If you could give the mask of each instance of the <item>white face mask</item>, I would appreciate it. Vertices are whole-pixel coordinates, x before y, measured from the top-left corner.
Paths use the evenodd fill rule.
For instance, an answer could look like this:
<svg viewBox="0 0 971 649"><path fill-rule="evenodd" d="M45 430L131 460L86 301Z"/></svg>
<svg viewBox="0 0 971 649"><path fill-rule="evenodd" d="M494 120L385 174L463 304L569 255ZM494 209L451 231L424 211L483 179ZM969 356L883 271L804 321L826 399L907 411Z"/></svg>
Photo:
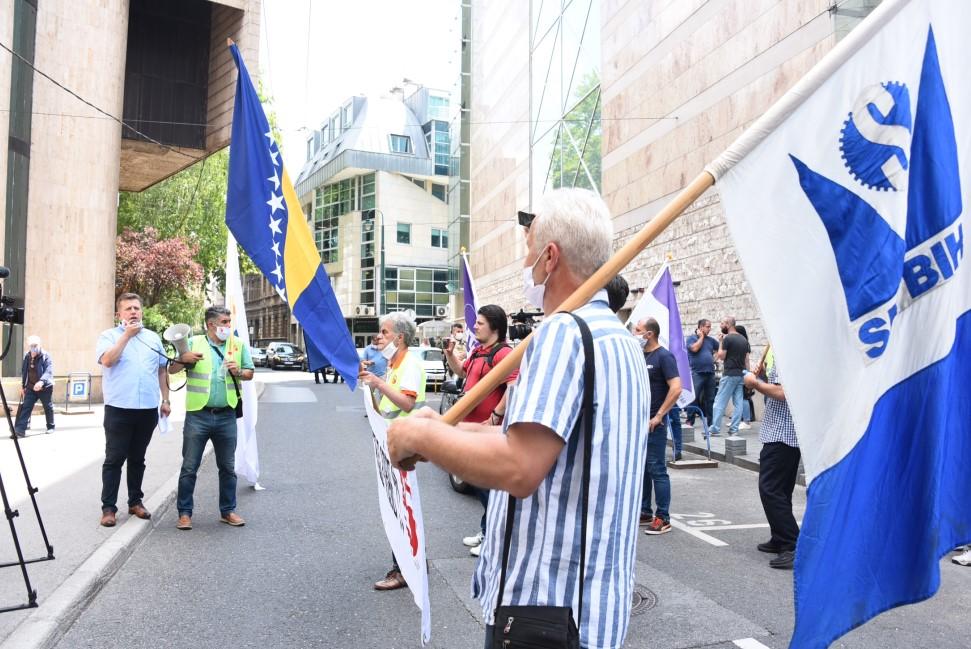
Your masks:
<svg viewBox="0 0 971 649"><path fill-rule="evenodd" d="M35 345L31 345L29 348L30 353L38 354L40 351L40 347Z"/></svg>
<svg viewBox="0 0 971 649"><path fill-rule="evenodd" d="M382 355L386 360L392 360L395 355L397 351L397 347L394 341L390 341L381 351Z"/></svg>
<svg viewBox="0 0 971 649"><path fill-rule="evenodd" d="M523 269L524 293L525 299L533 306L542 310L544 301L546 284L550 276L549 273L541 285L535 285L532 274L536 265L543 257L546 251L545 247L537 259L532 266Z"/></svg>
<svg viewBox="0 0 971 649"><path fill-rule="evenodd" d="M217 326L215 333L216 337L221 341L226 341L232 332L231 327L227 326Z"/></svg>

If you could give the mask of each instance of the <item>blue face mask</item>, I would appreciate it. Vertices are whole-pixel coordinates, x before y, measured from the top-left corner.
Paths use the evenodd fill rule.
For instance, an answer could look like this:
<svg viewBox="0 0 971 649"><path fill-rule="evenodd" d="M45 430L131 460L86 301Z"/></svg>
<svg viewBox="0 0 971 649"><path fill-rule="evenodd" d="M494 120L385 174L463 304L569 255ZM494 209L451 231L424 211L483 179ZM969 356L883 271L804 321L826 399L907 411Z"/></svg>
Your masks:
<svg viewBox="0 0 971 649"><path fill-rule="evenodd" d="M35 345L31 345L29 348L29 351L34 354L38 354L40 351L40 347Z"/></svg>

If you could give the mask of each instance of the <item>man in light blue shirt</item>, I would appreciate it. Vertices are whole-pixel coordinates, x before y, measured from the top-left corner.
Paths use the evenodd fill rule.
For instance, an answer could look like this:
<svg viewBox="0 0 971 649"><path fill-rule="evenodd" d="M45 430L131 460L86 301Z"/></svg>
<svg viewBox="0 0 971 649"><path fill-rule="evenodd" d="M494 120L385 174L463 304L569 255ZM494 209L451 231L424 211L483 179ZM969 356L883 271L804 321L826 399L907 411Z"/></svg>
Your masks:
<svg viewBox="0 0 971 649"><path fill-rule="evenodd" d="M128 513L142 519L150 519L152 514L143 507L142 483L145 467L145 454L160 414L167 417L170 413L169 391L165 372L167 361L159 335L142 327L142 301L136 293L123 293L116 300L118 326L103 332L98 339L96 351L97 362L104 368L102 382L105 407L104 424L106 440L106 455L102 471L102 510L101 525L112 528L116 523L117 502L122 466L127 460Z"/></svg>

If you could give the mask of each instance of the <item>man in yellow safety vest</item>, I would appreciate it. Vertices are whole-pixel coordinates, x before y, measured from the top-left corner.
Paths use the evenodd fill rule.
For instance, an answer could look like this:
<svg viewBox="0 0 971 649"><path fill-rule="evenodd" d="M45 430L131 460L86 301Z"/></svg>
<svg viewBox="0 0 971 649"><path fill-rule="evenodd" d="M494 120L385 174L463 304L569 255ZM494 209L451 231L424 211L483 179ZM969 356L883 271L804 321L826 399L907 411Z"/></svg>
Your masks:
<svg viewBox="0 0 971 649"><path fill-rule="evenodd" d="M248 347L232 334L230 311L222 307L210 307L205 311L206 334L194 336L190 339L190 351L180 357L185 362L170 364L169 373L176 373L185 367L187 372L186 415L183 431L183 460L178 485L177 506L179 517L176 528L189 531L192 527L193 495L197 473L207 440L212 440L218 470L220 521L238 528L246 523L235 511L237 479L234 466L237 435L236 408L240 401L239 381L252 380L254 367Z"/></svg>

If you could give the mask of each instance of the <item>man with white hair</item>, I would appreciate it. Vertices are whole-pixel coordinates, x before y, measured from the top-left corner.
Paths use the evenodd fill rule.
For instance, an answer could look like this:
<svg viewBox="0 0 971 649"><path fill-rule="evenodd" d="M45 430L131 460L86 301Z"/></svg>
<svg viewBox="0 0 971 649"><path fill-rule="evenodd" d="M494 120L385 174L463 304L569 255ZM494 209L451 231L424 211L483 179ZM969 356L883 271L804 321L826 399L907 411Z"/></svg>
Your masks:
<svg viewBox="0 0 971 649"><path fill-rule="evenodd" d="M579 628L580 645L591 648L614 648L623 645L630 617L636 542L648 429L648 377L641 346L610 309L605 289L575 312L591 329L596 368L585 561L581 567L582 478L585 453L581 413L583 400L585 356L579 324L570 315L556 313L556 308L609 259L612 239L611 218L603 201L591 191L564 188L547 193L528 225L524 272L525 298L547 314L530 339L502 427L468 423L453 428L428 409L390 426L388 443L392 461L404 469L424 458L471 483L496 490L489 501L486 536L473 579L473 594L483 604L487 645L516 625L508 616L498 621L494 613L500 605L570 607ZM513 503L503 596L499 598L508 503Z"/></svg>
<svg viewBox="0 0 971 649"><path fill-rule="evenodd" d="M383 315L379 323L379 333L373 341L387 363L387 376L380 376L363 369L359 377L364 384L381 396L377 409L383 417L389 419L406 418L425 405L426 377L422 361L408 349L415 339L417 328L414 320L401 311ZM374 584L375 590L383 591L401 588L407 585L394 556L392 554L392 566L383 579Z"/></svg>
<svg viewBox="0 0 971 649"><path fill-rule="evenodd" d="M21 438L25 438L31 412L38 399L42 402L46 420L46 433L53 433L55 428L52 401L53 385L53 365L49 355L41 346L41 339L35 335L28 337L28 351L24 357L22 366L21 401L15 424L15 434Z"/></svg>

